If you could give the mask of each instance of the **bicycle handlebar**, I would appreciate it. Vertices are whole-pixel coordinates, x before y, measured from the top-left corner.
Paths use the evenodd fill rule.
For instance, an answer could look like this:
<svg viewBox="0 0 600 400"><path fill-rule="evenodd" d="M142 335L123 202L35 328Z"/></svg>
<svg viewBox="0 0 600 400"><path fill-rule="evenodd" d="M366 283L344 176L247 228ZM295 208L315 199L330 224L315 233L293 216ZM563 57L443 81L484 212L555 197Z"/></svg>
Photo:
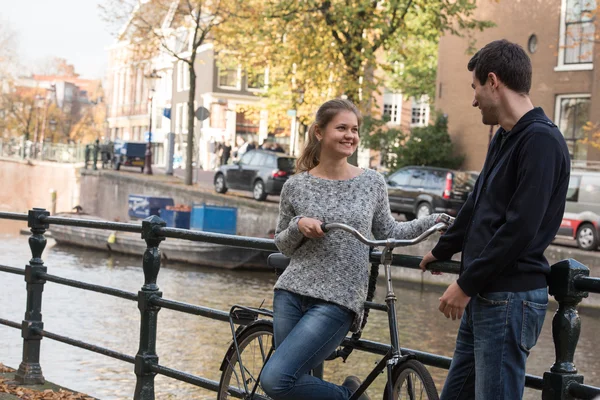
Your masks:
<svg viewBox="0 0 600 400"><path fill-rule="evenodd" d="M449 216L448 215L444 222L439 222L434 225L417 237L413 239L393 239L391 238L383 240L369 240L354 228L346 224L340 223L322 223L321 228L324 233L332 229L338 229L343 230L355 236L358 240L367 245L375 247L383 246L387 248L393 248L413 245L421 242L435 232L448 227L455 219Z"/></svg>

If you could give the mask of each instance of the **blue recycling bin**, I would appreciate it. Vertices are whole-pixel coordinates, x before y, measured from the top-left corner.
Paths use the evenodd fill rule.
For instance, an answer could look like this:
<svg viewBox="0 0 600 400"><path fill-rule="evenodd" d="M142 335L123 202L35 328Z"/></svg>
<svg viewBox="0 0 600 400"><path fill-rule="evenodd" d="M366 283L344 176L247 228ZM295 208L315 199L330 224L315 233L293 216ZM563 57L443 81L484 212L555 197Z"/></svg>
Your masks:
<svg viewBox="0 0 600 400"><path fill-rule="evenodd" d="M231 207L216 206L203 204L201 205L194 205L192 208L190 222L190 228L193 230L199 230L209 232L233 235L237 234L237 208Z"/></svg>
<svg viewBox="0 0 600 400"><path fill-rule="evenodd" d="M160 218L166 221L167 227L171 227L185 229L190 229L190 223L191 211L181 211L169 210L163 207L160 211Z"/></svg>
<svg viewBox="0 0 600 400"><path fill-rule="evenodd" d="M130 194L128 200L128 214L130 218L137 219L143 219L153 215L159 216L160 209L165 208L170 205L171 206L175 204L172 198Z"/></svg>

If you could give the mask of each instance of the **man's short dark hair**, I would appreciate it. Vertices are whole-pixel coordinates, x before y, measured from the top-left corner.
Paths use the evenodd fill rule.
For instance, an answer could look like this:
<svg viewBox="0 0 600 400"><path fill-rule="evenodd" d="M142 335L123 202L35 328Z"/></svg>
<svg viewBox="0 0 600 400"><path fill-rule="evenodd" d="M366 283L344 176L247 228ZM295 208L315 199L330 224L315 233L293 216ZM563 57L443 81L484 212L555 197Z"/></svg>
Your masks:
<svg viewBox="0 0 600 400"><path fill-rule="evenodd" d="M531 61L529 57L521 46L503 39L491 42L477 52L471 59L468 64L468 71L475 71L475 76L483 86L487 80L489 73L495 73L502 82L509 88L516 92L528 95L531 87L532 71Z"/></svg>

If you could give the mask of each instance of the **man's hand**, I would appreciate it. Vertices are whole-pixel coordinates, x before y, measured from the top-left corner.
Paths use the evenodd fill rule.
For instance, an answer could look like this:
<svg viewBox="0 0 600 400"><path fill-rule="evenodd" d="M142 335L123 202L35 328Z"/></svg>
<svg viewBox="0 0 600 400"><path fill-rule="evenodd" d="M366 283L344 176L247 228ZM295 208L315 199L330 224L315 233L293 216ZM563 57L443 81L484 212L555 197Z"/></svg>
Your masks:
<svg viewBox="0 0 600 400"><path fill-rule="evenodd" d="M437 258L434 257L431 251L430 250L423 258L419 265L419 268L424 272L426 271L426 267L429 263L437 261ZM441 275L441 272L437 271L432 271L430 272L434 275Z"/></svg>
<svg viewBox="0 0 600 400"><path fill-rule="evenodd" d="M310 238L319 238L324 236L324 233L321 228L322 222L314 218L302 217L298 222L298 227L300 231L305 237Z"/></svg>
<svg viewBox="0 0 600 400"><path fill-rule="evenodd" d="M440 299L439 311L443 313L448 318L452 317L452 320L461 319L464 311L470 300L470 297L465 294L456 281L455 280L447 289Z"/></svg>

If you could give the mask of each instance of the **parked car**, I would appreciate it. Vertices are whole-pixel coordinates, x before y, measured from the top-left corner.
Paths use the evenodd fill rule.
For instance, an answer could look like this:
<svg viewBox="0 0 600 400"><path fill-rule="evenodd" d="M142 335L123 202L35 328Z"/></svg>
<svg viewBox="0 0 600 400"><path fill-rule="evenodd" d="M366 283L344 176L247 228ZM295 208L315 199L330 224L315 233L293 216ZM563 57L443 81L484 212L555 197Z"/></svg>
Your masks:
<svg viewBox="0 0 600 400"><path fill-rule="evenodd" d="M114 147L114 156L112 160L113 166L115 170L120 170L121 165L122 166L140 167L142 173L144 171L145 161L146 143L142 142L115 142Z"/></svg>
<svg viewBox="0 0 600 400"><path fill-rule="evenodd" d="M563 218L557 237L562 238L574 239L577 243L578 247L585 250L594 250L598 248L600 235L600 172L582 171L575 170L571 172L566 201L565 212Z"/></svg>
<svg viewBox="0 0 600 400"><path fill-rule="evenodd" d="M268 195L279 195L284 183L295 171L295 158L287 155L266 150L251 150L244 154L240 160L231 165L223 165L216 171L214 179L214 187L216 192L221 193L226 193L228 189L246 190L252 192L253 198L259 201L265 200Z"/></svg>
<svg viewBox="0 0 600 400"><path fill-rule="evenodd" d="M387 179L389 200L391 211L404 214L407 220L424 217L436 213L446 213L453 216L457 214L473 189L478 173L431 167L409 166L400 169L392 174Z"/></svg>

